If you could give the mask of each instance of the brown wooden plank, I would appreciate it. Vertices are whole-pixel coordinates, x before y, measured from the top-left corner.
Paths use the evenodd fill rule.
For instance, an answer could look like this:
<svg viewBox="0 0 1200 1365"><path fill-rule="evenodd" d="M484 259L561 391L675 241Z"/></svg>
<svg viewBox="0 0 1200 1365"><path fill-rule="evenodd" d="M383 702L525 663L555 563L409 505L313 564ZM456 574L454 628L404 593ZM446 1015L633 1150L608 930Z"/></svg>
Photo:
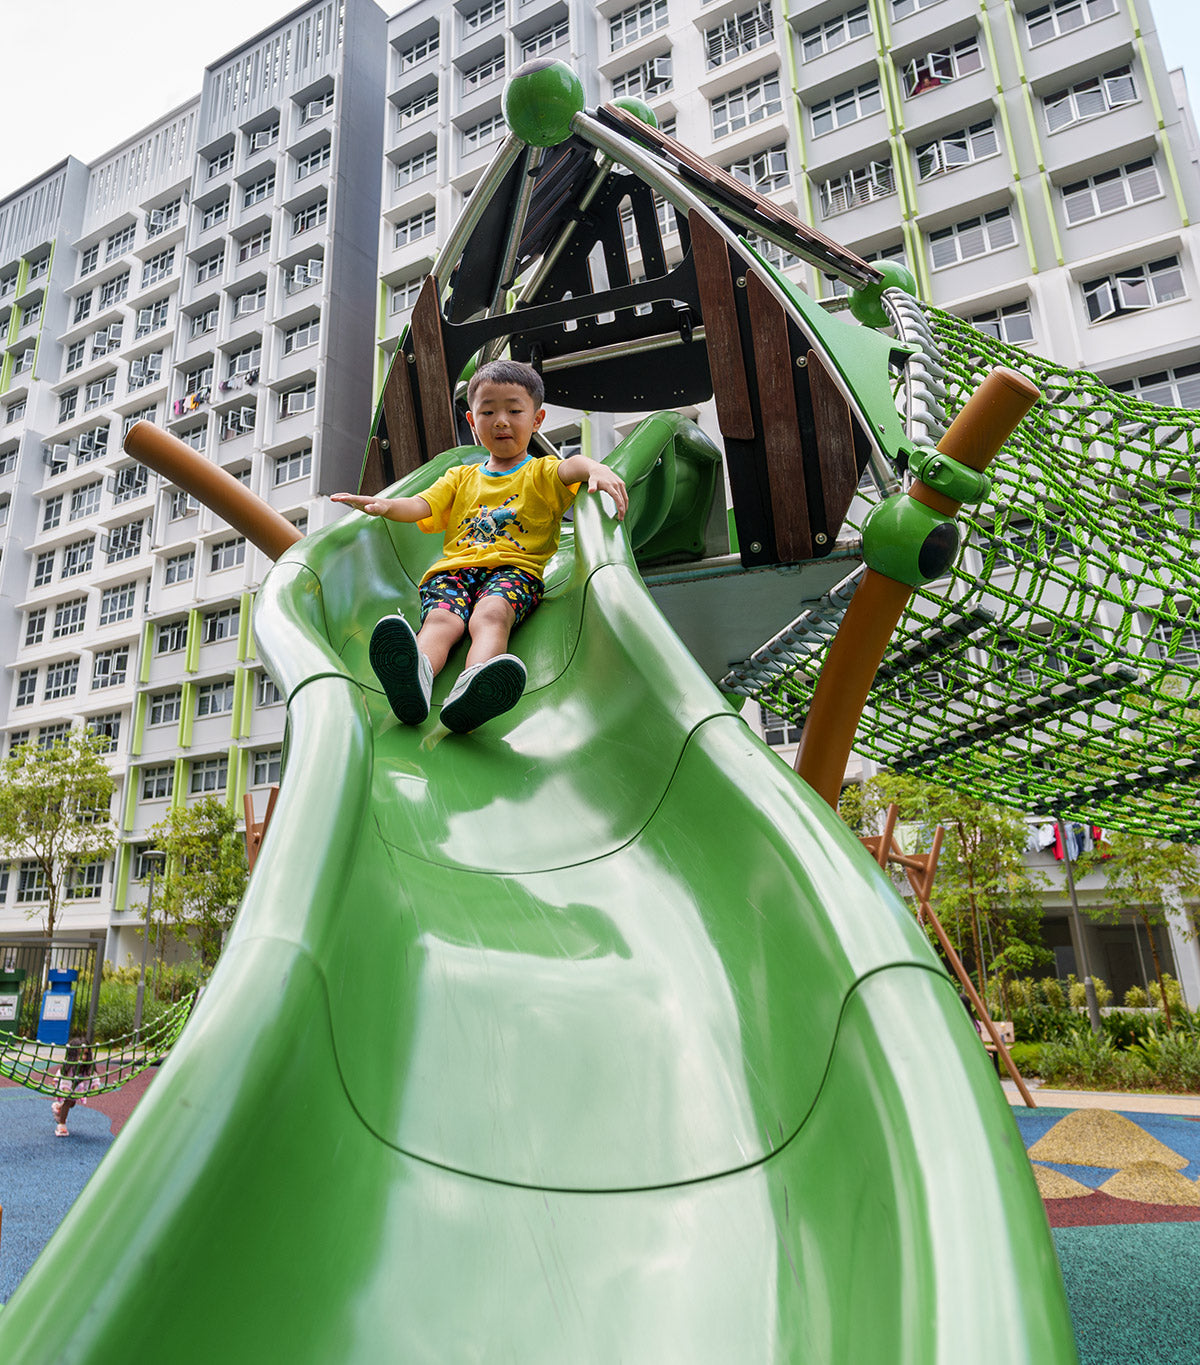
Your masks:
<svg viewBox="0 0 1200 1365"><path fill-rule="evenodd" d="M719 426L723 435L731 439L754 440L755 430L738 321L728 247L710 224L695 215L691 219L691 247L695 264Z"/></svg>
<svg viewBox="0 0 1200 1365"><path fill-rule="evenodd" d="M812 558L812 547L802 450L792 370L793 365L784 311L753 271L747 277L747 285L763 434L778 558L785 563Z"/></svg>
<svg viewBox="0 0 1200 1365"><path fill-rule="evenodd" d="M380 492L388 483L378 436L372 436L369 443L358 491L360 495L371 496Z"/></svg>
<svg viewBox="0 0 1200 1365"><path fill-rule="evenodd" d="M420 396L426 456L430 458L459 444L453 405L453 395L447 372L437 287L432 276L427 276L414 306L411 323L411 334L414 348L417 388Z"/></svg>
<svg viewBox="0 0 1200 1365"><path fill-rule="evenodd" d="M849 406L820 357L810 349L807 356L807 370L816 435L823 501L828 533L832 540L845 515L856 490L858 478L855 453L853 424Z"/></svg>
<svg viewBox="0 0 1200 1365"><path fill-rule="evenodd" d="M380 477L388 483L388 464L395 480L410 472L423 462L422 439L418 428L409 374L410 366L403 352L398 352L389 370L382 395L384 420L389 444L387 464L381 459Z"/></svg>

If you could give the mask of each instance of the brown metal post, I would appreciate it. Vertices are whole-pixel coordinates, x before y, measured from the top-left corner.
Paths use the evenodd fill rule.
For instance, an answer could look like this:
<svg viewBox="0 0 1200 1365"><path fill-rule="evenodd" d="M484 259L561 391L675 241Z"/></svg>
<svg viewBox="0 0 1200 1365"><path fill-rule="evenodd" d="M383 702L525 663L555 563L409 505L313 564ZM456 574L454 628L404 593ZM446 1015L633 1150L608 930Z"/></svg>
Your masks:
<svg viewBox="0 0 1200 1365"><path fill-rule="evenodd" d="M795 760L795 770L835 809L858 724L877 670L897 624L914 589L868 568L854 595L829 650L809 708ZM993 369L962 409L937 446L944 454L982 472L1040 395L1035 385L1015 370ZM961 505L917 480L907 492L916 500L947 515L954 515Z"/></svg>
<svg viewBox="0 0 1200 1365"><path fill-rule="evenodd" d="M132 426L124 441L124 448L128 453L196 498L273 559L278 559L284 551L304 536L299 529L228 473L208 460L176 437L146 421L139 421Z"/></svg>

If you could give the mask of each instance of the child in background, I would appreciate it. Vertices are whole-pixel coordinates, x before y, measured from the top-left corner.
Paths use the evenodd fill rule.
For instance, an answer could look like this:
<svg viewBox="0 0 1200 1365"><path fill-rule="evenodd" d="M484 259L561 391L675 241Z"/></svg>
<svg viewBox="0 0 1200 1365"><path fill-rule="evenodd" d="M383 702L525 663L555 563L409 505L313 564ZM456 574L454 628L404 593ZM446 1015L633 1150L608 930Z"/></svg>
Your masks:
<svg viewBox="0 0 1200 1365"><path fill-rule="evenodd" d="M395 714L406 725L420 725L429 714L433 680L465 633L471 638L466 665L442 707L440 719L449 730L464 733L513 707L524 691L527 673L521 660L507 651L510 633L542 600L544 566L557 549L562 516L585 480L589 491L609 493L622 520L629 501L623 481L604 465L580 454L563 459L531 457L527 446L544 419L542 377L522 362L492 361L478 368L468 385L468 422L489 455L487 462L458 465L416 498L381 498L339 493L332 498L371 515L418 524L424 532L444 532L443 553L419 584L422 618L418 633L399 614L382 618L373 631L369 656Z"/></svg>
<svg viewBox="0 0 1200 1365"><path fill-rule="evenodd" d="M64 1060L59 1067L59 1090L65 1092L64 1097L52 1103L52 1112L56 1121L55 1135L61 1137L69 1135L66 1123L67 1115L77 1102L86 1104L86 1093L97 1084L92 1050L82 1036L73 1036L67 1045Z"/></svg>

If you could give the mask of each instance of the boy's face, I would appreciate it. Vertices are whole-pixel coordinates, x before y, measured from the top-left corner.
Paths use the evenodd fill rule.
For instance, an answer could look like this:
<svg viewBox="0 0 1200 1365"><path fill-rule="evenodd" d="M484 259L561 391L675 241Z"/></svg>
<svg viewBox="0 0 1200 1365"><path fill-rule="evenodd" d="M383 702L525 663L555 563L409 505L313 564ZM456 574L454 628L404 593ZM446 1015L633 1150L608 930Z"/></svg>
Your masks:
<svg viewBox="0 0 1200 1365"><path fill-rule="evenodd" d="M481 443L496 460L509 461L524 455L534 432L540 427L545 415L544 409L536 409L531 394L519 384L485 381L478 386L468 415L468 421Z"/></svg>

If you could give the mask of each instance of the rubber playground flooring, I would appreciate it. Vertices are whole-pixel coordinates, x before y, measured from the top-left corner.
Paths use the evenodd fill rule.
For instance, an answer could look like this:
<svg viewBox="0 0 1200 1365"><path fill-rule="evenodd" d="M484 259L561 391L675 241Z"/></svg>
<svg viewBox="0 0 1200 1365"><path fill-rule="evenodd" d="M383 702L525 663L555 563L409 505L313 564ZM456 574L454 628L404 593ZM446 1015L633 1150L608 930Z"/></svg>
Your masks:
<svg viewBox="0 0 1200 1365"><path fill-rule="evenodd" d="M1013 1108L1015 1121L1034 1165L1063 1270L1082 1365L1196 1365L1200 1360L1200 1101L1157 1104L1193 1113L1140 1112L1139 1103L1154 1107L1159 1097L1066 1095L1039 1096L1039 1109ZM56 1139L48 1098L9 1084L0 1085L0 1303L8 1299L74 1201L153 1075L145 1072L121 1090L76 1107L69 1116L70 1138Z"/></svg>

